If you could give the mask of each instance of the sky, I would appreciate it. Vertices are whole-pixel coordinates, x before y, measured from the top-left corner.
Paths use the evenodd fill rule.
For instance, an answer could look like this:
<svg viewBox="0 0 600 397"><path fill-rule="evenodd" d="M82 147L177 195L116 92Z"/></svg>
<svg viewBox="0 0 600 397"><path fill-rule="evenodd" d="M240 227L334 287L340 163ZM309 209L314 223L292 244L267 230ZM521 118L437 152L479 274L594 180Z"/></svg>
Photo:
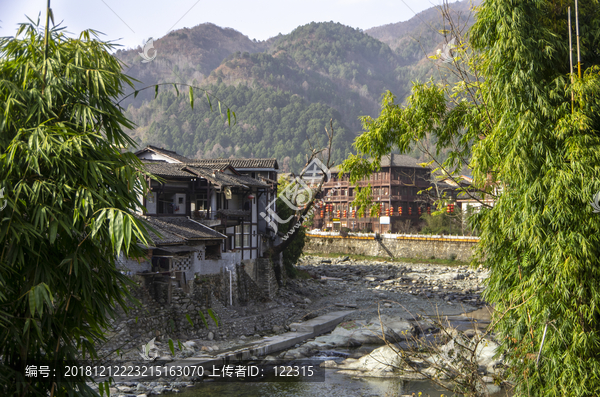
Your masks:
<svg viewBox="0 0 600 397"><path fill-rule="evenodd" d="M369 28L408 20L417 13L433 6L441 4L441 0L303 0L299 1L277 0L120 0L52 0L51 5L55 23L67 27L67 31L75 35L86 29L94 29L103 33L102 40L114 40L125 48L136 48L150 37L157 39L164 36L170 31L210 22L222 27L232 28L253 39L261 41L277 35L289 33L298 26L313 22L333 21L364 30ZM36 21L41 11L42 26L45 19L46 0L0 0L0 36L14 36L18 23L27 22L27 16Z"/></svg>

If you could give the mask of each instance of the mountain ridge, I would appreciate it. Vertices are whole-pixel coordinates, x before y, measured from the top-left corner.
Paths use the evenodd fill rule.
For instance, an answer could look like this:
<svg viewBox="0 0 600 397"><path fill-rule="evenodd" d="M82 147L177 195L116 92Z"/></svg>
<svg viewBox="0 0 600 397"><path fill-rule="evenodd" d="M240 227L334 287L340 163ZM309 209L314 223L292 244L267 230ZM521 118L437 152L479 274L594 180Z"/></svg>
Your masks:
<svg viewBox="0 0 600 397"><path fill-rule="evenodd" d="M409 51L400 45L394 48L373 36L378 35L395 46L407 37L394 38L394 32L415 24L410 20L363 31L334 22L311 23L300 26L287 35L280 35L259 43L231 28L225 29L212 24L202 24L190 29L179 29L154 42L158 56L154 61L143 64L136 50L119 51L117 56L129 66L128 73L143 83L136 83L137 90L146 85L169 82L190 84L208 90L236 113L238 125L228 126L216 121L218 114L205 107L194 106L197 114L185 110L187 95L176 97L174 89L161 88L157 100L149 89L123 102L128 117L139 126L129 134L141 145L151 143L177 151L186 156L209 157L213 156L266 157L278 156L294 171L303 165L303 153L309 150L305 140L333 122L343 138L336 142L334 161L340 162L352 151L351 142L361 130L360 116L376 116L379 111L379 101L383 91L390 90L401 100L408 95L413 81L430 78L436 63L426 57L442 44L435 40L437 33L427 32L428 41L419 43L420 54L413 47ZM441 21L432 19L417 26L430 28ZM436 11L431 9L420 14L433 16ZM277 114L265 116L267 110ZM464 6L465 1L459 4L459 12Z"/></svg>

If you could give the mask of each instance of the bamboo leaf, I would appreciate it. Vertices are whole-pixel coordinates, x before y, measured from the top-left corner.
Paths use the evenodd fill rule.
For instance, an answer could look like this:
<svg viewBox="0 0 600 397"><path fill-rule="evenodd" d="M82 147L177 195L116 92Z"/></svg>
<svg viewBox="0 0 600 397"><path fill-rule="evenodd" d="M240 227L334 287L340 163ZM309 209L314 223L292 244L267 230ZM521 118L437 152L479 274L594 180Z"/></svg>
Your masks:
<svg viewBox="0 0 600 397"><path fill-rule="evenodd" d="M176 96L179 96L179 91L176 84L173 84L174 89L175 87L176 92Z"/></svg>
<svg viewBox="0 0 600 397"><path fill-rule="evenodd" d="M106 211L108 212L107 217L107 218L109 225L108 230L111 242L114 251L116 239L115 230L114 232L115 225L114 218L115 214L115 210L114 209L110 209Z"/></svg>
<svg viewBox="0 0 600 397"><path fill-rule="evenodd" d="M132 224L131 226L132 220L130 216L131 215L126 215L123 219L123 231L124 243L125 247L124 248L126 253L130 252L129 251L131 239L132 229Z"/></svg>
<svg viewBox="0 0 600 397"><path fill-rule="evenodd" d="M122 244L124 238L123 215L122 211L117 211L113 224L114 226L113 231L115 234L115 245L114 250L117 255L120 253Z"/></svg>
<svg viewBox="0 0 600 397"><path fill-rule="evenodd" d="M103 224L104 220L106 217L106 213L107 213L106 209L103 209L95 220L94 219L93 225L90 236L93 239L96 235L98 231Z"/></svg>
<svg viewBox="0 0 600 397"><path fill-rule="evenodd" d="M155 84L155 99L157 98L159 87L158 83L156 86Z"/></svg>
<svg viewBox="0 0 600 397"><path fill-rule="evenodd" d="M199 310L199 314L205 326L205 328L209 329L208 328L208 323L204 315L201 310Z"/></svg>
<svg viewBox="0 0 600 397"><path fill-rule="evenodd" d="M50 243L51 244L53 244L56 238L58 225L58 221L55 220L50 223L49 237Z"/></svg>
<svg viewBox="0 0 600 397"><path fill-rule="evenodd" d="M209 105L209 109L212 111L212 106L210 98L208 92L206 92L206 97Z"/></svg>
<svg viewBox="0 0 600 397"><path fill-rule="evenodd" d="M186 313L186 317L191 326L194 327L194 324L191 318L188 313Z"/></svg>
<svg viewBox="0 0 600 397"><path fill-rule="evenodd" d="M212 318L218 328L219 325L218 318L216 314L211 308L208 308L207 313L208 311L209 316Z"/></svg>
<svg viewBox="0 0 600 397"><path fill-rule="evenodd" d="M189 95L190 105L193 110L194 104L193 89L194 88L190 86L189 89Z"/></svg>
<svg viewBox="0 0 600 397"><path fill-rule="evenodd" d="M171 352L172 356L175 356L175 352L173 340L169 338L168 342L169 348Z"/></svg>

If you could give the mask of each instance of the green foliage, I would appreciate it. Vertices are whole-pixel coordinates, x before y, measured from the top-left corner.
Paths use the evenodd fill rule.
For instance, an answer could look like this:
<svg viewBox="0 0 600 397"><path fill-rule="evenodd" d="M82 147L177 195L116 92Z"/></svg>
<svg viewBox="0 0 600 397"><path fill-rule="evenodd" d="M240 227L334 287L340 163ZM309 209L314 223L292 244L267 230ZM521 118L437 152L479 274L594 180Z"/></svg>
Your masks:
<svg viewBox="0 0 600 397"><path fill-rule="evenodd" d="M597 48L600 44L600 15L596 1L581 1L579 10L583 66L582 77L569 76L567 5L548 1L521 1L491 0L483 3L471 32L472 49L461 53L464 80L454 85L416 84L404 107L396 105L390 93L385 98L382 114L376 119L364 119L366 132L354 142L360 155L381 156L394 147L404 151L428 133L437 136L438 148L452 147L451 155L445 163L446 169L461 169L460 158L467 159L478 188L498 197L493 207L481 209L475 220L480 234L480 258L490 270L485 298L495 306L498 322L496 329L501 348L510 366L510 376L516 384L516 394L531 396L594 396L600 394L600 308L600 261L600 219L588 203L600 188L600 96L600 72Z"/></svg>
<svg viewBox="0 0 600 397"><path fill-rule="evenodd" d="M421 229L420 233L425 234L432 234L437 235L441 234L448 235L458 235L462 234L463 230L461 226L461 220L459 216L447 214L448 213L440 212L442 213L429 215L430 214L425 214L420 218L425 221L425 225Z"/></svg>
<svg viewBox="0 0 600 397"><path fill-rule="evenodd" d="M121 71L120 63L108 53L113 47L95 39L95 31L84 31L77 40L68 38L58 29L49 31L47 51L38 25L21 25L16 38L0 38L0 179L7 205L0 214L0 395L48 395L53 384L39 383L23 378L24 360L74 360L81 353L84 358L96 357L95 344L104 340L103 332L118 307L128 310L126 304L128 279L116 269L116 257L121 252L130 257L140 257L148 235L143 223L132 215L145 188L141 162L131 153L120 153L119 147L134 144L122 130L133 127L113 102L131 82ZM76 395L89 396L96 394L84 383L81 376L54 386L54 396Z"/></svg>
<svg viewBox="0 0 600 397"><path fill-rule="evenodd" d="M378 204L373 202L372 188L370 182L366 187L362 188L356 188L356 194L355 198L352 202L352 206L358 207L357 214L359 218L367 216L376 216Z"/></svg>
<svg viewBox="0 0 600 397"><path fill-rule="evenodd" d="M306 233L306 228L303 226L299 226L291 238L293 240L283 252L283 266L288 277L294 278L298 275L298 271L294 266L302 254L305 244L308 240ZM277 213L280 218L284 220L288 219L295 214L294 209L290 208L285 202L278 197L276 203ZM278 232L284 235L288 233L295 226L291 221L289 222L278 225ZM277 181L279 182L278 189L281 193L285 190L290 182L282 177Z"/></svg>
<svg viewBox="0 0 600 397"><path fill-rule="evenodd" d="M216 112L211 111L210 105L205 101L195 102L193 110L189 105L187 96L177 96L171 91L164 91L159 93L156 101L139 110L129 109L133 121L141 123L154 118L160 119L151 123L147 134L140 138L141 144L153 144L168 147L186 156L207 158L237 156L242 157L276 157L284 170L300 170L306 159L299 153L311 151L306 137L310 137L314 146L324 146L327 138L321 133L332 117L336 133L332 158L341 160L349 154L352 135L350 130L341 123L339 114L328 106L318 103L311 104L297 96L269 88L252 88L242 85L235 87L222 84L207 87L211 94L234 110L236 115L236 123L229 124Z"/></svg>

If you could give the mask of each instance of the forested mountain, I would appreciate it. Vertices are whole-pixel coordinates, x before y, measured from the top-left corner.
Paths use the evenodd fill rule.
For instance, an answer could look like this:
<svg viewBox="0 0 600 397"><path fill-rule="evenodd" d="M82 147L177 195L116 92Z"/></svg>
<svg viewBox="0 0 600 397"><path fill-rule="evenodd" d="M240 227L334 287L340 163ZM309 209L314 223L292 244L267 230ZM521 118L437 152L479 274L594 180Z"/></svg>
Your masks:
<svg viewBox="0 0 600 397"><path fill-rule="evenodd" d="M424 52L430 52L435 48L439 48L443 42L443 36L440 31L451 29L442 16L442 10L437 7L432 7L419 13L407 21L390 24L372 28L364 31L369 35L389 45L392 50L398 55L401 65L411 65L424 59ZM449 11L453 21L460 30L464 31L474 23L473 12L472 8L480 4L480 0L473 1L460 1L449 5Z"/></svg>
<svg viewBox="0 0 600 397"><path fill-rule="evenodd" d="M163 81L192 84L206 89L237 114L236 125L228 125L215 108L214 99L212 112L198 89L194 109L190 108L188 94L177 96L174 89L162 86L155 101L154 90L147 90L123 102L129 116L138 126L130 135L142 145L152 144L176 151L190 157L277 157L285 170L296 170L303 165L309 148L307 137L315 147L325 139L324 129L333 118L336 133L334 156L336 163L342 160L350 153L353 139L361 129L359 116L378 114L380 96L387 89L402 99L410 91L411 81L428 79L437 65L426 57L442 44L444 38L433 28L442 27L440 12L429 10L406 22L371 29L365 32L337 23L312 23L299 27L289 34L275 37L263 42L256 42L231 29L223 29L211 24L175 31L153 43L158 55L152 62L142 63L137 50L119 51L116 55L127 64L127 73L141 82L136 84L136 89ZM462 10L468 2L459 2L452 6ZM427 36L427 40L415 41L416 35Z"/></svg>

